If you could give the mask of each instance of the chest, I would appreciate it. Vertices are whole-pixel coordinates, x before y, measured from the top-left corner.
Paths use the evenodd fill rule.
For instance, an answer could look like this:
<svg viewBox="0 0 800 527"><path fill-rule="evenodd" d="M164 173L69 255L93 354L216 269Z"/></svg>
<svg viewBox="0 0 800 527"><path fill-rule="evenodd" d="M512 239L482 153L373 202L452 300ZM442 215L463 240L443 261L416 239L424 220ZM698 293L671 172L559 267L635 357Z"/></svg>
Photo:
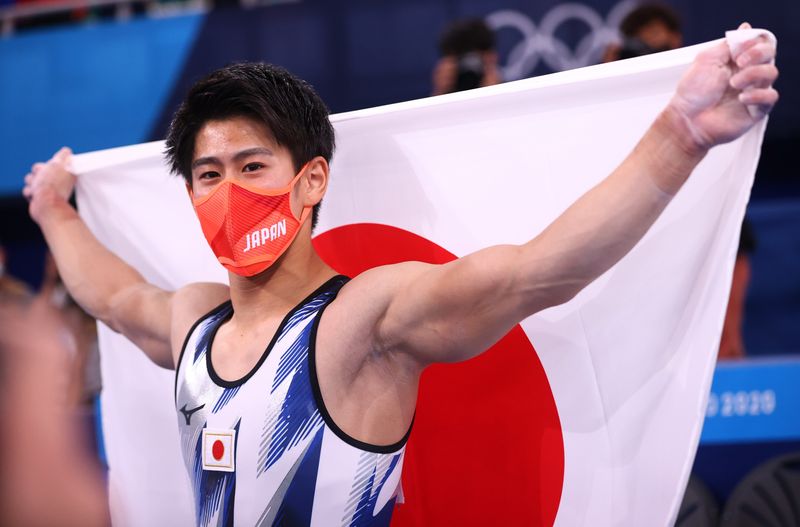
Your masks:
<svg viewBox="0 0 800 527"><path fill-rule="evenodd" d="M188 339L177 372L175 393L182 452L194 493L198 525L226 524L229 520L236 525L272 524L271 515L279 513L305 518L305 525L329 525L332 518L347 518L347 524L366 511L369 518L382 518L380 525L387 525L400 479L402 448L390 453L367 451L347 440L326 421L315 369L316 337L320 308L312 305L311 309L302 308L282 322L275 338L244 353L230 346L231 340L219 339L220 347L214 347L214 328L219 328L221 319L213 317L193 330ZM238 356L249 356L225 379L215 370L223 367L217 358Z"/></svg>
<svg viewBox="0 0 800 527"><path fill-rule="evenodd" d="M208 369L212 371L220 378L229 382L234 382L247 376L271 353L280 335L276 334L280 331L280 320L275 319L265 321L245 331L241 331L227 324L222 324L209 344L207 362Z"/></svg>
<svg viewBox="0 0 800 527"><path fill-rule="evenodd" d="M207 435L211 432L229 435L231 447L235 449L236 464L246 466L248 470L267 470L286 450L292 443L305 438L322 423L313 392L309 363L310 334L314 321L313 313L290 324L285 324L278 335L267 345L262 345L258 355L228 378L220 376L216 369L215 349L208 333L214 330L213 324L198 328L189 338L176 376L176 404L179 430L187 468L199 478L205 475L199 462L204 460L203 452L209 448ZM236 354L229 353L228 358Z"/></svg>

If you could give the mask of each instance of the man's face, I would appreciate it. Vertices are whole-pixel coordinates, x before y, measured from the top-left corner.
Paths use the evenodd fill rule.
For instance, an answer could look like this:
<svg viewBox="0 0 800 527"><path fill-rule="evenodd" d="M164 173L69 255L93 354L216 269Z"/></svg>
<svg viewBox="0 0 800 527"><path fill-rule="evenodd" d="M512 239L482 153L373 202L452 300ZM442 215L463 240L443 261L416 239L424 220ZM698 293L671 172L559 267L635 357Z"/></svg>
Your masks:
<svg viewBox="0 0 800 527"><path fill-rule="evenodd" d="M286 148L278 145L265 125L247 117L233 117L222 120L214 120L206 122L197 133L192 164L192 189L195 198L205 196L224 180L229 180L263 189L275 189L287 186L296 175L290 153ZM298 217L302 209L302 205L294 192L292 198L292 209Z"/></svg>
<svg viewBox="0 0 800 527"><path fill-rule="evenodd" d="M642 27L637 33L635 37L652 49L657 50L667 50L680 48L682 44L682 37L680 33L673 32L663 23L659 21L654 21Z"/></svg>

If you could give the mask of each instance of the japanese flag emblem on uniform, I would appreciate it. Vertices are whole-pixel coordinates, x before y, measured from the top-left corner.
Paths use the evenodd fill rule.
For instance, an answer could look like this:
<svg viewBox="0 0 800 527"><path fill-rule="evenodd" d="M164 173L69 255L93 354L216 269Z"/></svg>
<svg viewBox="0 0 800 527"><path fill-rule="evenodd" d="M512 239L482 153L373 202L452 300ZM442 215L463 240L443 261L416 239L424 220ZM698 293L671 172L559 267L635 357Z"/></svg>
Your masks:
<svg viewBox="0 0 800 527"><path fill-rule="evenodd" d="M234 459L235 461L235 439L236 431L229 429L203 429L202 434L202 451L203 469L213 471L233 472L235 468Z"/></svg>

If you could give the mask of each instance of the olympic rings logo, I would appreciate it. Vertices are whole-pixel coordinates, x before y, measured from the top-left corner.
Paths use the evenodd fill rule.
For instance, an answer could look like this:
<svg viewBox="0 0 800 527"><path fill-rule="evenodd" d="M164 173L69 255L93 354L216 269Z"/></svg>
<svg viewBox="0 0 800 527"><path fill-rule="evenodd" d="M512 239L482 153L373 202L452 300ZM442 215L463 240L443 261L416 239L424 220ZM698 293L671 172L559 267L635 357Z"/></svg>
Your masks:
<svg viewBox="0 0 800 527"><path fill-rule="evenodd" d="M485 22L496 32L502 29L512 29L522 35L522 40L511 49L506 64L501 67L503 78L508 81L520 79L529 76L541 61L554 71L561 71L590 65L597 62L608 45L619 41L618 27L626 15L638 5L635 0L622 0L611 9L605 20L591 7L578 3L565 3L557 5L542 18L539 27L525 14L512 10L499 10L488 15ZM573 50L568 44L556 37L556 31L564 22L576 20L588 25L589 31L577 44Z"/></svg>

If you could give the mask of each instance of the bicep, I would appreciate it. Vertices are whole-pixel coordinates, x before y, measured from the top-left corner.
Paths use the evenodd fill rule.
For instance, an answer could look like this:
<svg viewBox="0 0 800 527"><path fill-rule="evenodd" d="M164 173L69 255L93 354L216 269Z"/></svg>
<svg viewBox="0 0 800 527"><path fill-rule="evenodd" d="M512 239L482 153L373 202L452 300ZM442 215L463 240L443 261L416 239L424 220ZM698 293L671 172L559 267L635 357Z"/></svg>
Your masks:
<svg viewBox="0 0 800 527"><path fill-rule="evenodd" d="M112 329L122 334L140 348L151 361L160 366L173 369L174 363L171 342L171 327L173 298L176 293L163 290L151 284L142 282L122 290L110 300L110 325Z"/></svg>
<svg viewBox="0 0 800 527"><path fill-rule="evenodd" d="M527 256L521 247L506 245L488 248L443 265L412 263L397 267L392 278L394 284L378 329L380 341L388 348L409 354L422 364L465 360L478 354L498 340L523 318L535 310L527 284L531 282L530 264L524 276L520 270L522 264L521 259Z"/></svg>

